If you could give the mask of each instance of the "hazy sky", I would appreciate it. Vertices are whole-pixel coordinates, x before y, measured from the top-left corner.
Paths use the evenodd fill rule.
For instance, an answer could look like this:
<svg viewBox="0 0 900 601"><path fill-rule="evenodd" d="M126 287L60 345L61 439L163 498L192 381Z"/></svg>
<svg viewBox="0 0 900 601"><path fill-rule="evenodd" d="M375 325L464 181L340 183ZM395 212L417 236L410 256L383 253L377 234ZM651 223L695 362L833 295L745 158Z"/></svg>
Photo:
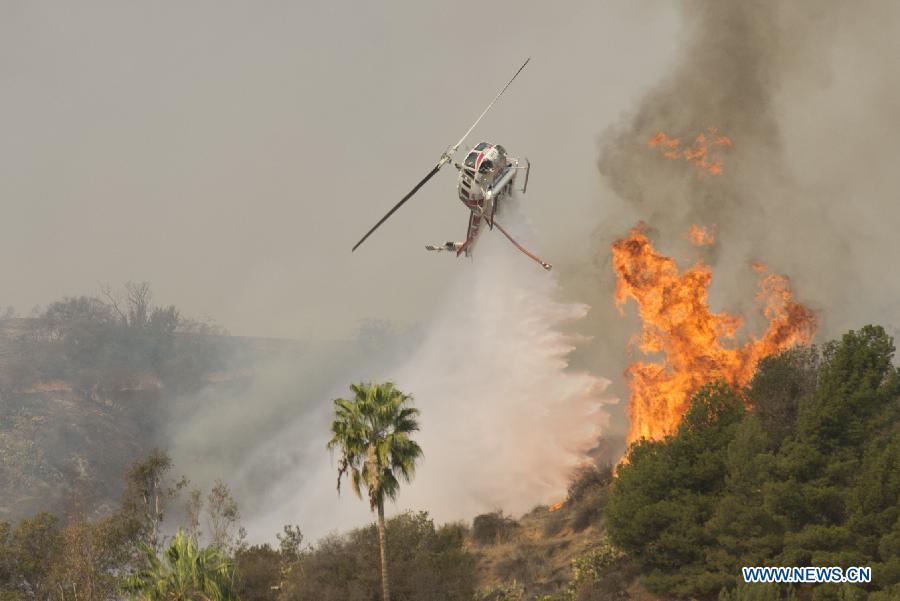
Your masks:
<svg viewBox="0 0 900 601"><path fill-rule="evenodd" d="M533 168L524 207L538 234L538 250L566 274L566 259L588 249L588 236L603 214L583 209L596 200L602 183L596 172L597 134L631 107L667 66L678 43L675 7L635 2L489 2L475 9L457 3L187 2L48 2L0 0L0 305L13 304L21 314L66 294L95 293L101 283L150 280L158 302L177 304L186 314L211 317L239 335L340 338L355 330L360 319L376 317L408 322L427 318L451 279L467 268L466 262L424 252L423 244L464 239L466 213L455 197L455 171L449 167L352 256L350 246L434 164L446 146L455 142L526 56L533 61L466 143L473 146L481 137L504 144L512 154L531 158Z"/></svg>

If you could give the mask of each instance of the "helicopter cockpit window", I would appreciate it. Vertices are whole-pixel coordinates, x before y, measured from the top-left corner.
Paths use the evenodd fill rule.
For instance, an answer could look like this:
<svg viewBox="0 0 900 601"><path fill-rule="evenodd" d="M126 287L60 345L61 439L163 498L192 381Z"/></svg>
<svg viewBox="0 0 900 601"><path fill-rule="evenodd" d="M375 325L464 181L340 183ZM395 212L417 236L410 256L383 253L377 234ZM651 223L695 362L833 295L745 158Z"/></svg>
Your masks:
<svg viewBox="0 0 900 601"><path fill-rule="evenodd" d="M479 173L487 173L493 169L493 162L489 159L484 159L481 164L479 168Z"/></svg>
<svg viewBox="0 0 900 601"><path fill-rule="evenodd" d="M476 151L481 151L489 147L491 145L485 142L480 142L475 148Z"/></svg>
<svg viewBox="0 0 900 601"><path fill-rule="evenodd" d="M465 166L474 168L478 157L478 152L472 152L465 158Z"/></svg>

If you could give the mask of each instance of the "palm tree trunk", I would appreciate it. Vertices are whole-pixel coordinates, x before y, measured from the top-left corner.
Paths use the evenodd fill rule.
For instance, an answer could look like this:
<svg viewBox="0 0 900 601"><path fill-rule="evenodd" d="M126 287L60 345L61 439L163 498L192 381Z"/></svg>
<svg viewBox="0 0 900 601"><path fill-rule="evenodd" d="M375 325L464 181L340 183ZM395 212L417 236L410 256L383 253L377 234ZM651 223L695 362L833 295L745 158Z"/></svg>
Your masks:
<svg viewBox="0 0 900 601"><path fill-rule="evenodd" d="M386 552L386 534L383 500L380 500L378 504L378 522L379 540L381 559L381 573L382 579L383 601L389 601L389 589L388 574Z"/></svg>

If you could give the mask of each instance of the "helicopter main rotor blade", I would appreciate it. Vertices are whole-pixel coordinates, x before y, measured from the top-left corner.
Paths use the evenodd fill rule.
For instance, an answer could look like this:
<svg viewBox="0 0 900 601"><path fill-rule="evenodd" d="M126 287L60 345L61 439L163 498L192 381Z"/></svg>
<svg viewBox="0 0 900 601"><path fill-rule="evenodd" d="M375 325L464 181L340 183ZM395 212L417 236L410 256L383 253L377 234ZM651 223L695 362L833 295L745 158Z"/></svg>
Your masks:
<svg viewBox="0 0 900 601"><path fill-rule="evenodd" d="M529 56L514 75L498 93L487 107L460 140L458 143L445 153L445 156L453 155L458 149L473 130L511 84L526 66L530 60Z"/></svg>
<svg viewBox="0 0 900 601"><path fill-rule="evenodd" d="M410 198L447 163L451 161L453 156L468 136L530 61L529 57L484 110L478 118L455 146L447 149L442 155L435 167L405 196L355 244L352 248L351 252L355 251L364 241Z"/></svg>
<svg viewBox="0 0 900 601"><path fill-rule="evenodd" d="M351 252L355 251L375 230L379 227L396 211L406 202L427 182L440 170L445 162L439 162L418 184L381 218L352 248Z"/></svg>

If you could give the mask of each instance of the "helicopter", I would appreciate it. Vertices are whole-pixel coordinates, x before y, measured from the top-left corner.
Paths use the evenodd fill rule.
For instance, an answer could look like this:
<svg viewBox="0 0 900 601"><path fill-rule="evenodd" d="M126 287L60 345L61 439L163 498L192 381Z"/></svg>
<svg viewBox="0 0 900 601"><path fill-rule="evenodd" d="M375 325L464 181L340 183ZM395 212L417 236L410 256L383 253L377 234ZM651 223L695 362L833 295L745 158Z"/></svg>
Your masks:
<svg viewBox="0 0 900 601"><path fill-rule="evenodd" d="M516 241L495 219L499 205L512 194L518 172L525 171L522 193L526 191L531 164L526 157L524 166L520 165L520 160L510 156L502 145L482 141L467 154L462 163L453 162L453 158L465 140L530 61L529 57L500 91L458 142L445 150L431 171L421 180L370 229L352 248L351 252L355 251L364 241L427 183L445 165L452 162L458 172L457 193L459 199L469 211L466 239L460 242L449 241L443 244L426 245L426 250L438 252L447 251L460 255L470 256L484 224L491 230L496 227L517 249L549 271L553 267L529 251Z"/></svg>

